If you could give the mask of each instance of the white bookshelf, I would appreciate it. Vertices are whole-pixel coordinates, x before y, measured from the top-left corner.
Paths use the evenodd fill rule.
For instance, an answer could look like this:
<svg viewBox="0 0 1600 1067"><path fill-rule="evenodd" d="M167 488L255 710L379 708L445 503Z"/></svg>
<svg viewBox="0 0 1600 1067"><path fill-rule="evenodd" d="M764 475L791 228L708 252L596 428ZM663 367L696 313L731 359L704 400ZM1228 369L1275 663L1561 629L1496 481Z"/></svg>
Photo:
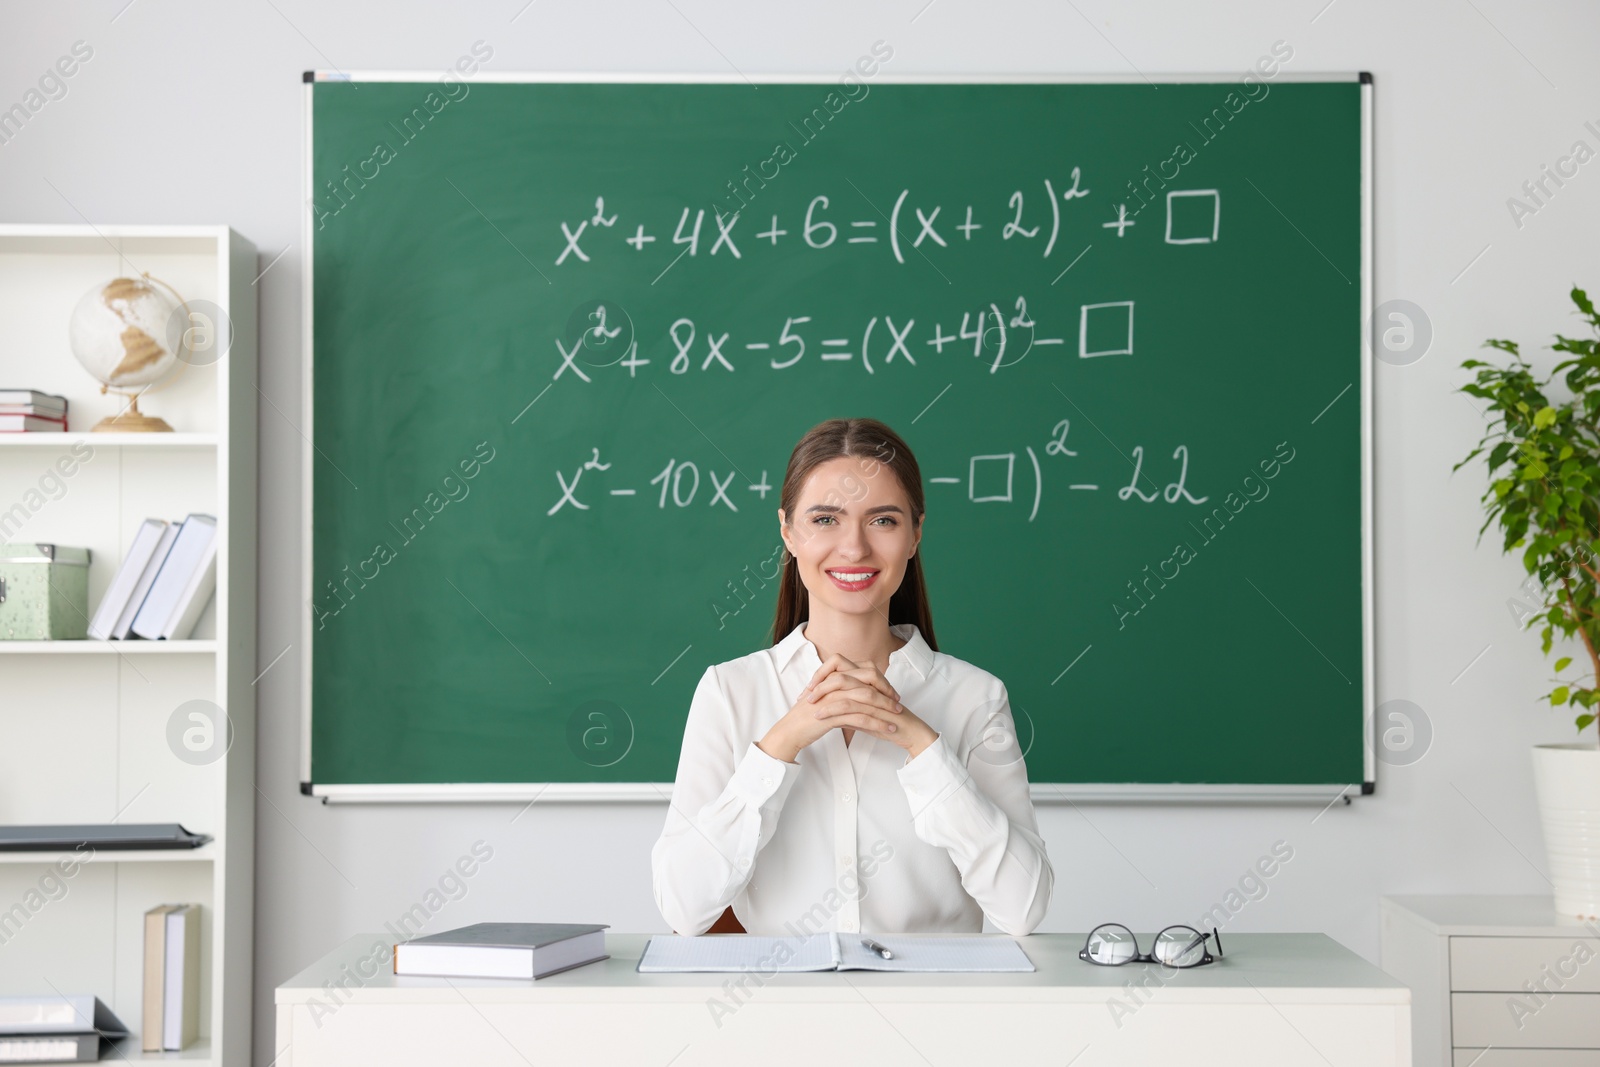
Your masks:
<svg viewBox="0 0 1600 1067"><path fill-rule="evenodd" d="M0 655L155 655L210 654L217 652L218 646L216 640L199 640L101 642L97 641L25 641L15 640L0 642Z"/></svg>
<svg viewBox="0 0 1600 1067"><path fill-rule="evenodd" d="M125 850L100 852L93 860L97 863L211 863L217 854L214 842L196 848L177 850ZM67 852L44 852L30 853L0 852L0 865L19 864L52 865L60 861L71 861L74 854Z"/></svg>
<svg viewBox="0 0 1600 1067"><path fill-rule="evenodd" d="M101 997L134 1033L107 1059L248 1065L251 1049L256 638L257 260L254 246L224 226L0 225L0 387L35 388L69 397L69 433L0 436L0 541L42 542L90 548L89 604L92 615L140 522L151 517L179 520L192 511L214 514L220 526L216 593L191 639L171 642L0 641L0 824L179 823L214 840L196 850L99 851L64 879L50 853L0 853L0 994L88 993ZM77 364L66 341L70 313L93 285L145 271L193 301L210 301L232 319L233 337L227 356L209 366L187 366L140 401L144 412L164 418L179 432L168 434L94 434L89 428L121 405ZM201 903L201 1040L181 1053L141 1054L143 913L159 903ZM180 759L168 744L169 721L181 704L204 699L226 710L234 738L225 752L200 765ZM56 461L90 452L65 478Z"/></svg>

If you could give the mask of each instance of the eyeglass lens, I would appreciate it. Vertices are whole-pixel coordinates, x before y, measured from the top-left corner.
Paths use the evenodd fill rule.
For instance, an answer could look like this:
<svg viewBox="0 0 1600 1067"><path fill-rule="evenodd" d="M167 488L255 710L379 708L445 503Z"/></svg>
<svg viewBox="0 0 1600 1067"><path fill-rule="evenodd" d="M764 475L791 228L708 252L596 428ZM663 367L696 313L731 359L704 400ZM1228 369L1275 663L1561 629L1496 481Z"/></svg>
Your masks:
<svg viewBox="0 0 1600 1067"><path fill-rule="evenodd" d="M1175 967L1193 966L1203 961L1206 954L1206 939L1204 935L1188 927L1177 926L1164 929L1158 936L1152 953L1158 962Z"/></svg>
<svg viewBox="0 0 1600 1067"><path fill-rule="evenodd" d="M1127 928L1113 924L1097 927L1089 936L1086 951L1092 961L1099 964L1114 965L1129 962L1138 955L1137 945L1133 934Z"/></svg>

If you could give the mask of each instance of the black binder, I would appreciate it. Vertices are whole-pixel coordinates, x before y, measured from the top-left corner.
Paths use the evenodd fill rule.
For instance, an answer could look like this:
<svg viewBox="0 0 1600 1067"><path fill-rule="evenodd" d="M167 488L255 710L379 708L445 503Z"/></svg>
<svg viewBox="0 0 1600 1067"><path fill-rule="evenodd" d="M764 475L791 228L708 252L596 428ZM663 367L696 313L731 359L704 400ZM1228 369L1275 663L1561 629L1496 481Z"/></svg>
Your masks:
<svg viewBox="0 0 1600 1067"><path fill-rule="evenodd" d="M112 824L0 826L0 851L72 851L83 846L100 850L194 849L212 840L210 835L189 833L179 823L167 824Z"/></svg>

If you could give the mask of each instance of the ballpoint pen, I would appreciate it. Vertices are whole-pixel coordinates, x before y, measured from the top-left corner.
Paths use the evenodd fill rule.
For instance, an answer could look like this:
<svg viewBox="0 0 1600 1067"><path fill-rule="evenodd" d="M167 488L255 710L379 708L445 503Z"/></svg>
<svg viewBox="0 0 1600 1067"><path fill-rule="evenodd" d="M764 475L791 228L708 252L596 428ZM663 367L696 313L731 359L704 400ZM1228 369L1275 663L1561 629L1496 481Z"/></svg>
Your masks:
<svg viewBox="0 0 1600 1067"><path fill-rule="evenodd" d="M887 960L893 958L893 954L887 947L876 941L869 938L861 938L861 945L876 953L882 958Z"/></svg>

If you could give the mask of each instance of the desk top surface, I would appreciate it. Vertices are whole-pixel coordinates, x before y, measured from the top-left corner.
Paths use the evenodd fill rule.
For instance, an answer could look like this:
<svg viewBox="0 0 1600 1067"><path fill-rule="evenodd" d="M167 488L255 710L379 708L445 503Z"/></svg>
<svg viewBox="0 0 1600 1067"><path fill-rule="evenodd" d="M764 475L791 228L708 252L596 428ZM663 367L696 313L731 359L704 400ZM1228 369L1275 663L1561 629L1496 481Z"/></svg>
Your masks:
<svg viewBox="0 0 1600 1067"><path fill-rule="evenodd" d="M889 996L897 1000L950 1001L1102 1001L1126 993L1129 982L1160 992L1163 999L1196 1003L1317 1003L1410 1004L1409 988L1326 935L1318 933L1244 933L1223 935L1225 959L1202 967L1174 971L1145 963L1103 968L1077 959L1087 935L1058 933L1016 939L1038 969L1030 973L949 973L913 974L860 971L789 973L760 978L763 995L813 1001ZM742 976L726 973L639 974L636 967L651 934L606 932L609 959L541 979L473 979L397 976L392 973L392 935L377 933L358 935L276 988L277 1005L326 1003L335 982L340 1003L425 1003L469 999L475 1002L678 1001L720 994L724 983Z"/></svg>

